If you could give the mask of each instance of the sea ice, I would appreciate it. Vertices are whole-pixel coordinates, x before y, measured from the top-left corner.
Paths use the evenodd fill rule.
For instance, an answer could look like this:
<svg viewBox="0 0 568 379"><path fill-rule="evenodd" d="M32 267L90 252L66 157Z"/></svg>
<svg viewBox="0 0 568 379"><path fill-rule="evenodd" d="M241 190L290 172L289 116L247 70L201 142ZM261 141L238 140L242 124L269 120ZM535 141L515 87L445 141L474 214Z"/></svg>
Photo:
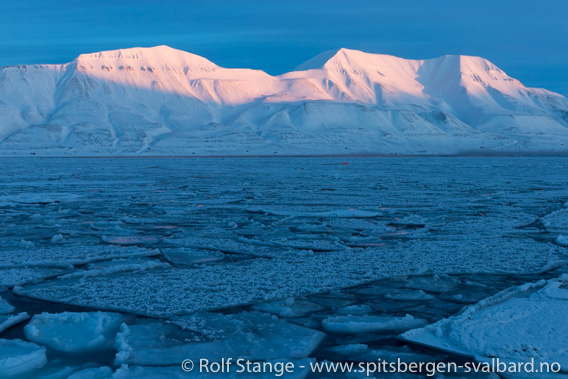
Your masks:
<svg viewBox="0 0 568 379"><path fill-rule="evenodd" d="M324 338L324 333L290 323L269 314L256 312L244 312L238 314L226 315L205 313L177 318L170 323L147 322L133 325L122 325L115 344L117 351L115 364L156 365L179 365L186 358L198 363L200 358L212 361L219 361L223 358L230 357L252 360L265 360L285 358L292 359L308 357Z"/></svg>
<svg viewBox="0 0 568 379"><path fill-rule="evenodd" d="M556 243L561 246L568 247L568 235L558 235L556 239Z"/></svg>
<svg viewBox="0 0 568 379"><path fill-rule="evenodd" d="M268 214L283 216L288 216L306 218L374 218L378 217L382 215L382 213L353 209L338 209L338 210L315 212L299 212L280 210L268 210L264 211Z"/></svg>
<svg viewBox="0 0 568 379"><path fill-rule="evenodd" d="M478 361L489 361L495 357L507 362L526 362L533 358L538 362L558 362L565 372L568 368L568 324L565 319L568 312L568 276L564 275L557 279L526 284L508 289L465 308L458 314L420 329L411 330L401 335L403 339L449 352L466 355L473 355Z"/></svg>
<svg viewBox="0 0 568 379"><path fill-rule="evenodd" d="M45 366L47 362L46 351L45 347L42 347L30 342L26 342L18 339L12 340L0 339L0 377L5 378L17 378L29 376L37 370Z"/></svg>
<svg viewBox="0 0 568 379"><path fill-rule="evenodd" d="M0 315L0 333L17 324L30 318L30 317L27 312L21 312L21 313L10 315L12 314L6 315Z"/></svg>
<svg viewBox="0 0 568 379"><path fill-rule="evenodd" d="M564 257L565 249L556 245L537 242L528 238L485 238L474 244L466 244L457 240L441 240L431 241L413 240L385 248L354 249L346 251L335 251L311 255L288 255L273 259L252 259L230 264L230 271L225 264L208 265L201 267L182 267L165 270L151 270L140 272L125 272L120 275L96 276L80 280L55 280L39 284L15 288L15 293L43 300L96 308L131 312L148 316L163 317L192 312L280 299L311 293L317 293L355 285L385 277L413 273L418 274L430 271L434 273L455 272L525 272L533 270L540 271L547 263Z"/></svg>
<svg viewBox="0 0 568 379"><path fill-rule="evenodd" d="M161 262L157 260L139 259L115 259L113 260L87 264L87 270L79 270L60 276L59 279L88 278L88 277L109 275L123 272L134 271L143 271L155 269L166 269L172 267L167 263Z"/></svg>
<svg viewBox="0 0 568 379"><path fill-rule="evenodd" d="M280 317L290 318L301 317L305 317L306 315L325 309L320 305L309 301L305 299L292 297L284 300L280 300L272 302L256 304L253 307L253 309L274 314Z"/></svg>
<svg viewBox="0 0 568 379"><path fill-rule="evenodd" d="M396 289L385 295L385 298L389 299L407 301L425 301L435 299L435 297L426 293L422 290L406 289Z"/></svg>
<svg viewBox="0 0 568 379"><path fill-rule="evenodd" d="M70 272L72 268L60 268L38 267L17 267L13 268L0 268L0 286L12 288L13 287L37 282L48 278L53 277Z"/></svg>
<svg viewBox="0 0 568 379"><path fill-rule="evenodd" d="M124 245L152 244L160 241L162 239L157 236L133 235L129 235L127 236L102 236L102 240L107 243L111 244Z"/></svg>
<svg viewBox="0 0 568 379"><path fill-rule="evenodd" d="M11 313L13 312L15 308L11 305L9 303L6 299L3 299L0 295L0 315L5 314Z"/></svg>
<svg viewBox="0 0 568 379"><path fill-rule="evenodd" d="M66 378L68 379L107 379L112 377L113 373L112 368L105 366L97 368L88 368L77 371Z"/></svg>
<svg viewBox="0 0 568 379"><path fill-rule="evenodd" d="M382 316L366 316L334 316L326 318L322 321L322 325L325 330L330 332L339 333L397 333L425 325L426 321L421 319L417 319L410 315L404 317Z"/></svg>
<svg viewBox="0 0 568 379"><path fill-rule="evenodd" d="M429 292L438 293L442 293L453 289L461 283L460 280L454 277L446 275L432 275L430 276L416 276L409 279L405 282L405 287L418 290L424 290Z"/></svg>
<svg viewBox="0 0 568 379"><path fill-rule="evenodd" d="M564 208L553 212L547 215L541 219L543 224L549 232L553 232L568 233L568 208Z"/></svg>
<svg viewBox="0 0 568 379"><path fill-rule="evenodd" d="M187 266L198 264L207 263L219 261L224 259L224 254L217 251L197 249L179 247L181 248L167 248L161 249L165 259L167 259L172 265Z"/></svg>
<svg viewBox="0 0 568 379"><path fill-rule="evenodd" d="M67 246L48 247L29 250L0 250L0 268L29 267L67 267L74 265L86 264L92 262L121 258L142 257L160 255L159 250L154 250L136 247L126 247L95 245L65 245Z"/></svg>
<svg viewBox="0 0 568 379"><path fill-rule="evenodd" d="M102 349L112 346L112 342L123 320L121 315L114 313L99 312L83 313L64 312L55 314L45 313L34 315L31 321L25 326L24 330L26 337L31 341L48 346L56 350L66 352L79 352Z"/></svg>
<svg viewBox="0 0 568 379"><path fill-rule="evenodd" d="M112 378L115 379L144 379L148 378L157 379L175 379L202 378L205 374L200 373L199 368L195 368L190 372L186 372L182 371L179 365L171 366L154 367L142 366L131 366L124 364L116 370ZM245 372L237 372L240 368L235 365L231 366L231 372L207 373L206 378L252 379L257 379L263 377L275 377L289 379L303 379L310 373L310 363L316 362L314 359L304 358L306 359L288 360L273 360L268 362L273 364L290 362L294 363L294 371L290 373L285 371L281 376L277 370L271 373Z"/></svg>
<svg viewBox="0 0 568 379"><path fill-rule="evenodd" d="M335 310L335 313L341 315L364 315L369 313L373 310L370 306L366 305L352 305L344 307Z"/></svg>

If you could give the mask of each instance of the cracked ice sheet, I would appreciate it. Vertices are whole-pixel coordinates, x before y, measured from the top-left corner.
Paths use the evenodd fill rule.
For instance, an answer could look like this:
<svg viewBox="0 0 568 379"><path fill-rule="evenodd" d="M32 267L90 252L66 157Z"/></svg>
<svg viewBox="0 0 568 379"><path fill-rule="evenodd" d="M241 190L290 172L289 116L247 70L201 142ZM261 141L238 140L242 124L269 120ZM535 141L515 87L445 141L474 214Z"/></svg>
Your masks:
<svg viewBox="0 0 568 379"><path fill-rule="evenodd" d="M125 364L116 370L112 378L115 379L144 379L148 378L159 379L176 379L199 378L204 377L199 371L194 369L192 372L184 372L178 365L157 367L147 366L130 366ZM280 378L291 379L302 379L307 377L310 372L310 364L315 363L315 359L309 358L292 360L281 359L268 361L274 365L279 362L283 365L291 361L294 365L294 372L283 372L281 376L276 367L271 376ZM234 367L232 372L228 372L209 373L206 378L241 379L259 378L267 376L266 374L255 372L250 373L246 372L235 372L239 369Z"/></svg>
<svg viewBox="0 0 568 379"><path fill-rule="evenodd" d="M133 325L122 324L116 338L115 346L116 352L115 366L123 363L155 366L160 365L175 365L187 358L197 362L201 359L218 362L227 357L241 358L253 361L259 361L275 359L300 359L308 357L324 338L325 333L287 322L269 314L254 311L228 315L205 312L178 318L166 323L149 322L145 320Z"/></svg>
<svg viewBox="0 0 568 379"><path fill-rule="evenodd" d="M15 286L33 283L52 277L55 277L62 274L68 273L73 270L66 268L33 267L32 267L17 267L5 269L0 268L0 287L6 287L11 288Z"/></svg>
<svg viewBox="0 0 568 379"><path fill-rule="evenodd" d="M136 247L124 247L100 245L77 245L73 246L63 246L32 249L4 250L0 250L0 268L28 267L33 266L60 267L68 267L72 265L84 264L97 261L121 258L142 257L160 255L160 251Z"/></svg>
<svg viewBox="0 0 568 379"><path fill-rule="evenodd" d="M567 258L563 255L565 249L551 244L539 243L527 238L486 238L475 241L430 241L414 240L385 248L323 253L307 256L291 256L278 259L254 259L231 264L218 264L195 268L174 268L158 271L130 272L112 276L85 278L81 280L57 280L36 285L14 288L15 293L43 300L109 310L123 311L155 317L163 317L203 310L210 310L333 290L387 277L421 273L448 273L481 272L523 273L539 271L551 262Z"/></svg>
<svg viewBox="0 0 568 379"><path fill-rule="evenodd" d="M540 281L510 288L463 309L459 314L419 329L415 329L402 334L402 339L463 355L472 355L479 361L490 362L492 357L497 357L506 362L527 362L535 358L535 367L539 367L538 362L559 362L564 373L568 368L568 324L565 319L568 312L568 274L557 279Z"/></svg>

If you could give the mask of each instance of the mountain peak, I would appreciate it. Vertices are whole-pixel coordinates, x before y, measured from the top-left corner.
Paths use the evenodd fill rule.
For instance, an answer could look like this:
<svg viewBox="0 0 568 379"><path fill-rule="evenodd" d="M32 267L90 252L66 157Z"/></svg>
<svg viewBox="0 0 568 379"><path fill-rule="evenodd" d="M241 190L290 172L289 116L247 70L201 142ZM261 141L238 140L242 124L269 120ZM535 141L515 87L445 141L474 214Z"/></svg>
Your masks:
<svg viewBox="0 0 568 379"><path fill-rule="evenodd" d="M83 54L78 57L76 61L81 64L100 63L100 61L113 61L128 64L128 62L136 62L142 64L157 66L176 64L192 68L211 69L215 69L219 67L209 60L198 55L180 50L164 45L150 47L138 47L105 51Z"/></svg>
<svg viewBox="0 0 568 379"><path fill-rule="evenodd" d="M295 71L300 71L314 69L321 69L329 63L331 62L344 60L347 59L351 56L361 54L368 54L357 50L353 50L345 48L336 49L325 51L319 54L305 62L296 67Z"/></svg>

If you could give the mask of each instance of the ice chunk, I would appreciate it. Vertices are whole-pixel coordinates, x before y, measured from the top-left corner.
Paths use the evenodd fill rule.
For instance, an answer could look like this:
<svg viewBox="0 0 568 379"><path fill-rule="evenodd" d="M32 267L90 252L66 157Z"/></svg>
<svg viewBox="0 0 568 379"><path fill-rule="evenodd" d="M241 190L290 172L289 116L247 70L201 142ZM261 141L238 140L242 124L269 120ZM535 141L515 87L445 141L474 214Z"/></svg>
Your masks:
<svg viewBox="0 0 568 379"><path fill-rule="evenodd" d="M0 250L0 268L29 267L39 267L43 266L48 267L68 267L71 265L86 264L92 262L121 258L125 258L151 256L160 255L160 251L136 247L100 246L102 245L67 245L64 246L40 248L31 250Z"/></svg>
<svg viewBox="0 0 568 379"><path fill-rule="evenodd" d="M322 322L323 328L327 331L337 333L396 333L426 325L426 321L421 319L417 319L410 315L403 317L381 316L335 316L326 318Z"/></svg>
<svg viewBox="0 0 568 379"><path fill-rule="evenodd" d="M60 243L66 238L61 234L56 234L51 238L50 243L52 243L57 244L55 243Z"/></svg>
<svg viewBox="0 0 568 379"><path fill-rule="evenodd" d="M431 295L427 294L421 290L410 290L398 289L391 292L385 295L385 298L390 299L398 300L417 301L422 301L435 299L435 297Z"/></svg>
<svg viewBox="0 0 568 379"><path fill-rule="evenodd" d="M348 306L337 309L335 313L341 315L364 315L369 313L373 310L370 306L366 305L350 305L352 306Z"/></svg>
<svg viewBox="0 0 568 379"><path fill-rule="evenodd" d="M26 342L18 339L12 340L0 339L0 377L5 378L25 377L30 375L40 368L44 367L47 362L46 351L45 347L42 347L30 342Z"/></svg>
<svg viewBox="0 0 568 379"><path fill-rule="evenodd" d="M549 214L542 218L541 221L548 231L553 232L568 233L568 209L560 209Z"/></svg>
<svg viewBox="0 0 568 379"><path fill-rule="evenodd" d="M254 309L275 314L281 317L305 317L306 315L325 309L322 306L301 298L296 299L294 297L267 303L256 304L252 307Z"/></svg>
<svg viewBox="0 0 568 379"><path fill-rule="evenodd" d="M155 322L130 325L123 324L116 340L115 347L117 351L115 364L178 365L185 359L191 359L197 362L201 359L217 361L224 357L244 358L250 360L264 360L284 358L305 358L317 347L324 337L323 333L290 323L265 313L253 312L244 312L239 314L227 315L204 313L175 319L173 323L167 324Z"/></svg>
<svg viewBox="0 0 568 379"><path fill-rule="evenodd" d="M168 243L174 245L199 250L205 250L224 253L245 255L246 256L269 257L277 257L283 253L272 246L253 244L257 240L245 239L236 240L229 238L216 238L202 237L200 238L184 238L168 240Z"/></svg>
<svg viewBox="0 0 568 379"><path fill-rule="evenodd" d="M80 270L58 277L61 279L84 278L96 276L110 275L123 272L134 271L144 271L154 269L166 269L172 267L167 263L161 262L157 260L129 259L120 259L114 260L87 265L87 270Z"/></svg>
<svg viewBox="0 0 568 379"><path fill-rule="evenodd" d="M22 312L15 315L0 315L0 333L17 324L28 319L29 319L30 316L26 312Z"/></svg>
<svg viewBox="0 0 568 379"><path fill-rule="evenodd" d="M556 241L557 244L561 246L568 247L568 235L558 235L555 241Z"/></svg>
<svg viewBox="0 0 568 379"><path fill-rule="evenodd" d="M461 283L460 280L454 277L446 275L431 275L429 276L416 276L408 279L405 284L405 288L417 289L435 293L442 293L453 289Z"/></svg>
<svg viewBox="0 0 568 379"><path fill-rule="evenodd" d="M105 379L110 378L113 374L113 370L109 367L104 366L97 368L89 368L78 371L70 375L67 379Z"/></svg>
<svg viewBox="0 0 568 379"><path fill-rule="evenodd" d="M119 368L117 369L112 377L114 379L145 379L149 378L156 379L185 379L194 377L198 375L190 372L185 372L182 370L180 365L159 367L131 366L124 364Z"/></svg>
<svg viewBox="0 0 568 379"><path fill-rule="evenodd" d="M70 272L71 268L59 268L37 267L14 267L16 268L4 269L0 268L0 286L12 287L36 282L48 278L53 277Z"/></svg>
<svg viewBox="0 0 568 379"><path fill-rule="evenodd" d="M8 301L4 299L0 296L0 315L5 314L11 313L16 309L11 305L10 305Z"/></svg>
<svg viewBox="0 0 568 379"><path fill-rule="evenodd" d="M0 196L0 204L6 205L11 203L18 204L46 204L58 202L58 203L65 202L71 202L78 201L83 197L77 194L65 193L46 193L28 192L26 193L21 193L17 195L8 195Z"/></svg>
<svg viewBox="0 0 568 379"><path fill-rule="evenodd" d="M407 347L386 346L380 349L372 349L368 346L364 344L348 344L331 347L328 350L341 356L345 359L358 362L362 361L367 362L377 361L394 362L400 359L400 361L409 363L412 362L434 362L440 359L429 355L416 353Z"/></svg>
<svg viewBox="0 0 568 379"><path fill-rule="evenodd" d="M135 235L130 235L128 236L102 236L102 240L107 243L111 244L126 245L151 244L161 241L161 237L157 236Z"/></svg>
<svg viewBox="0 0 568 379"><path fill-rule="evenodd" d="M190 266L196 264L208 263L223 260L224 258L224 254L218 251L206 250L202 250L182 247L177 249L169 248L162 249L162 252L167 260L174 265L185 266Z"/></svg>
<svg viewBox="0 0 568 379"><path fill-rule="evenodd" d="M334 346L326 350L342 356L347 357L354 357L359 356L370 351L369 347L365 344L356 343L358 344L350 344Z"/></svg>
<svg viewBox="0 0 568 379"><path fill-rule="evenodd" d="M205 377L210 378L249 379L253 378L270 377L290 379L303 379L310 373L310 364L316 360L305 358L307 359L289 360L272 360L267 362L274 368L271 374L269 371L258 372L254 372L254 367L262 366L264 362L253 362L249 369L253 372L237 372L240 368L234 363L229 367L230 372L225 372L202 374L195 368L190 372L184 372L178 365L174 366L156 367L130 366L123 364L114 374L113 379L144 379L148 378L157 379L175 379L198 378ZM280 374L281 367L288 362L292 362L294 366L293 372L284 372Z"/></svg>
<svg viewBox="0 0 568 379"><path fill-rule="evenodd" d="M102 349L112 346L112 342L123 320L121 315L115 313L97 312L85 313L62 312L64 313L52 314L48 313L36 314L24 329L25 335L30 340L50 347L56 350L67 352L79 352Z"/></svg>
<svg viewBox="0 0 568 379"><path fill-rule="evenodd" d="M538 362L559 362L565 372L568 368L568 324L565 319L568 312L568 276L563 276L557 279L526 284L518 287L510 288L464 309L458 314L423 328L409 331L403 334L402 338L406 340L459 354L472 355L479 361L488 361L495 356L506 362L526 362L533 358Z"/></svg>
<svg viewBox="0 0 568 379"><path fill-rule="evenodd" d="M281 210L273 210L263 211L269 214L273 215L286 216L300 217L309 218L373 218L378 217L382 215L382 213L353 209L342 209L338 210L315 212L298 212Z"/></svg>

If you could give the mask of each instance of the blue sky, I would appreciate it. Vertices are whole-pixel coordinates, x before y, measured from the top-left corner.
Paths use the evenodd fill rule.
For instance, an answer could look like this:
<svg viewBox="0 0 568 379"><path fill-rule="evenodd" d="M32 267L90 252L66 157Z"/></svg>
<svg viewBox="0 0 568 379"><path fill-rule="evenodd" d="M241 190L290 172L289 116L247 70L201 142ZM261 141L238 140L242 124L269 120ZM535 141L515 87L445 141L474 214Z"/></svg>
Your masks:
<svg viewBox="0 0 568 379"><path fill-rule="evenodd" d="M271 74L279 74L290 70L321 51L343 47L410 58L430 58L447 54L477 55L488 59L526 85L546 88L568 95L568 0L509 0L443 1L439 0L357 1L334 0L322 1L253 1L249 0L211 1L130 1L106 0L88 1L2 0L0 4L0 66L25 63L65 63L82 53L138 46L167 45L201 55L222 66L261 69Z"/></svg>

